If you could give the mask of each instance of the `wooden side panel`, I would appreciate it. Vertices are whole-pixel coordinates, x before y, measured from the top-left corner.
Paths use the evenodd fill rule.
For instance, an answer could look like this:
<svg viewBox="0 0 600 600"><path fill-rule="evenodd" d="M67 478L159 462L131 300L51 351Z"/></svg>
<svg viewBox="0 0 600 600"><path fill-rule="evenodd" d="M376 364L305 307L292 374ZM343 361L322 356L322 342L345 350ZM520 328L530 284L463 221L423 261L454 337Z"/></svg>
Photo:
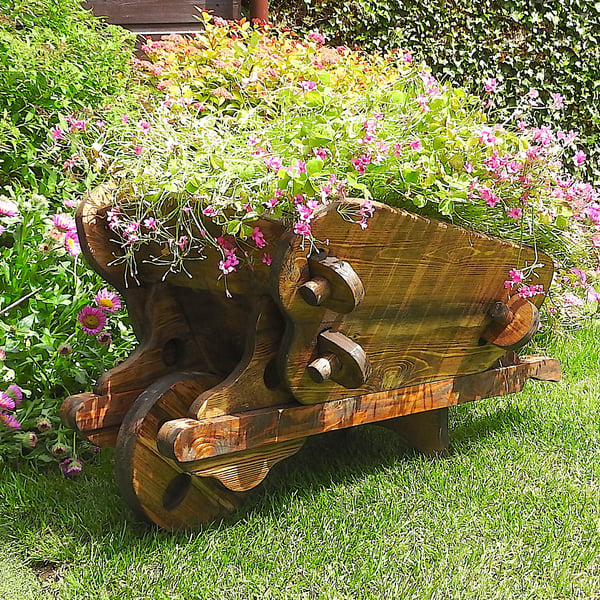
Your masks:
<svg viewBox="0 0 600 600"><path fill-rule="evenodd" d="M198 16L200 10L206 10L227 19L240 19L240 0L89 0L84 3L84 7L90 9L98 16L105 16L110 23L128 26L146 24L170 24L174 25L193 24L199 29Z"/></svg>
<svg viewBox="0 0 600 600"><path fill-rule="evenodd" d="M534 263L534 251L461 228L377 203L375 213L364 231L356 224L340 218L335 205L328 206L313 222L312 229L317 240L328 240L327 253L350 263L365 287L365 299L347 315L307 304L298 291L311 276L306 247L298 237L282 243L274 265L279 272L277 295L290 321L280 357L286 380L297 399L302 403L311 404L347 397L349 390L331 381L316 383L307 374L306 366L318 357L317 341L319 333L327 329L339 331L362 347L373 368L372 376L364 385L352 391L353 394L365 394L407 386L485 370L504 354L505 349L481 341L482 333L490 321L488 311L495 302L509 299L504 283L511 268ZM535 282L548 288L554 272L550 257L538 253L538 259L543 265ZM537 296L531 300L539 307L544 296ZM346 208L358 205L359 201L348 200Z"/></svg>
<svg viewBox="0 0 600 600"><path fill-rule="evenodd" d="M528 378L553 381L561 380L560 365L557 360L544 357L525 357L521 363L470 375L402 388L306 406L290 404L200 420L183 418L167 422L159 429L157 445L161 454L182 462L194 463L185 469L196 471L201 470L202 460L250 450L276 443L280 443L332 431L369 423L375 423L417 413L423 413L485 398L520 392Z"/></svg>

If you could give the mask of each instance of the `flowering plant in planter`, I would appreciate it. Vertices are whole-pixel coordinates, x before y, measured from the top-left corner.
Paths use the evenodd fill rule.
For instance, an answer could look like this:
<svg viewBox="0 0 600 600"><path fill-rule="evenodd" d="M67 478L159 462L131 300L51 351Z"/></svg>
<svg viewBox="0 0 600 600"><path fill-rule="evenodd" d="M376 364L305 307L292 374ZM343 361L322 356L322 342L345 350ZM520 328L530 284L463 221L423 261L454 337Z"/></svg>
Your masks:
<svg viewBox="0 0 600 600"><path fill-rule="evenodd" d="M204 14L205 31L188 40L176 35L143 47L150 60L135 60L143 89L138 110L123 112L116 106L104 108L99 116L68 117L51 132L54 154L66 160L65 168L82 173L93 171L112 182L112 207L106 218L132 275L138 253L145 247L161 248L147 259L169 271L186 270L186 261L202 259L212 250L221 254L217 276L230 277L247 262L272 260L257 220L261 216L285 221L310 244L321 244L311 234L312 214L321 205L353 196L365 199L357 211L340 215L368 228L374 200L446 219L486 233L544 249L556 259L569 311L582 310L586 300L596 303L600 238L600 204L591 185L571 179L560 170L564 160L583 165L586 157L573 132L555 131L549 126L529 127L524 116L515 125L490 123L479 99L435 80L425 68L414 63L409 52L396 51L384 56L363 54L345 47L331 48L317 31L302 39L274 28L253 29L248 23L227 22ZM535 283L535 264L518 264L507 275L506 285L525 297L546 292Z"/></svg>

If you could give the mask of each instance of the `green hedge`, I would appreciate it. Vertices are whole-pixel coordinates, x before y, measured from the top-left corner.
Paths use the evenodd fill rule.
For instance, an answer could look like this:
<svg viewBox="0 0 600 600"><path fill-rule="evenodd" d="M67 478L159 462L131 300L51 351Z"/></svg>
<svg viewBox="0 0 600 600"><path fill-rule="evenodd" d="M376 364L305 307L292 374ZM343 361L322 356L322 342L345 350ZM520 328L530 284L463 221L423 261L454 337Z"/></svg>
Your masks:
<svg viewBox="0 0 600 600"><path fill-rule="evenodd" d="M0 0L0 193L23 187L52 197L67 180L60 182L55 166L44 161L42 149L48 140L48 129L57 123L59 114L68 114L88 106L93 107L124 90L131 56L132 35L120 28L106 25L81 8L80 0Z"/></svg>
<svg viewBox="0 0 600 600"><path fill-rule="evenodd" d="M354 0L347 2L324 0L271 0L273 19L282 21L295 29L318 29L324 33L329 42L369 48L381 48L397 45L410 49L417 58L425 60L436 75L477 91L482 90L482 81L487 77L496 77L501 85L497 105L514 106L531 87L540 90L540 100L547 106L551 92L560 92L565 98L565 108L552 121L556 127L578 130L581 134L581 143L588 146L591 159L588 164L588 175L600 181L600 101L598 89L600 85L600 3L592 0L521 0L505 1L481 0L474 2L463 0L400 1ZM542 109L534 111L538 123L549 122L549 110Z"/></svg>

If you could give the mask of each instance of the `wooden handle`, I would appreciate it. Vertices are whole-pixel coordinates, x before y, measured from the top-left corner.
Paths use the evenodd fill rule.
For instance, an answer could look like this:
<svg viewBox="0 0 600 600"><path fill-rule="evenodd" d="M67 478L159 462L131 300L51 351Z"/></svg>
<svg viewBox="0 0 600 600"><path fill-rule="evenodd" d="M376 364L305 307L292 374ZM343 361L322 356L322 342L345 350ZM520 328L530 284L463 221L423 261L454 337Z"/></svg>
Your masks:
<svg viewBox="0 0 600 600"><path fill-rule="evenodd" d="M482 339L499 347L509 350L515 350L525 345L535 334L539 327L539 309L528 300L515 295L510 298L507 303L497 302L492 306L489 312L492 321L482 333Z"/></svg>
<svg viewBox="0 0 600 600"><path fill-rule="evenodd" d="M319 306L331 296L331 286L329 282L326 278L320 276L316 276L305 283L300 287L299 292L304 301L311 306Z"/></svg>
<svg viewBox="0 0 600 600"><path fill-rule="evenodd" d="M311 362L307 369L308 373L312 380L318 383L322 383L325 381L330 379L341 367L341 362L337 355L331 352L329 352Z"/></svg>

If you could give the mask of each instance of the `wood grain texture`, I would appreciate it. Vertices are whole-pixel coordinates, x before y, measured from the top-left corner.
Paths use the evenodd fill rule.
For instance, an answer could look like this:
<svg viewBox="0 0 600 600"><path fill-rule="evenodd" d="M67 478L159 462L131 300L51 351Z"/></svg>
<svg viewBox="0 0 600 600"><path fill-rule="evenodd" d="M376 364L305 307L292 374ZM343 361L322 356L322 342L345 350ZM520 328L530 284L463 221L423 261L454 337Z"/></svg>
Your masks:
<svg viewBox="0 0 600 600"><path fill-rule="evenodd" d="M525 357L520 364L497 368L480 373L364 395L360 395L313 405L289 405L255 410L205 419L200 421L187 418L165 423L158 432L158 444L163 454L182 463L195 461L256 449L262 446L290 441L326 432L438 409L485 398L521 391L528 378L558 381L561 375L558 360L544 357Z"/></svg>
<svg viewBox="0 0 600 600"><path fill-rule="evenodd" d="M305 368L318 356L317 335L324 330L339 331L359 344L365 350L373 369L372 377L356 392L366 394L483 371L504 353L505 349L479 341L490 320L488 311L496 301L508 301L508 292L503 285L511 268L533 263L536 254L531 250L452 225L375 203L375 213L365 231L355 224L341 218L333 204L322 209L311 224L316 239L329 239L328 254L349 262L365 287L365 299L349 314L341 314L320 306L310 306L302 298L298 289L311 278L309 262L298 235L283 239L273 262L279 277L274 293L289 320L279 361L286 381L296 398L302 403L313 404L346 397L348 391L334 382L314 383ZM538 261L542 263L536 282L548 289L553 273L552 260L538 252ZM531 300L539 307L544 296L537 296ZM347 204L356 206L360 201L348 200Z"/></svg>
<svg viewBox="0 0 600 600"><path fill-rule="evenodd" d="M448 408L441 408L419 413L416 413L378 422L377 424L393 431L398 434L413 448L426 455L433 456L445 453L448 449L449 445L448 422Z"/></svg>
<svg viewBox="0 0 600 600"><path fill-rule="evenodd" d="M215 479L182 475L182 469L174 462L161 455L156 448L156 435L160 424L169 419L185 415L190 403L199 393L215 384L214 377L199 373L176 372L158 380L142 393L126 416L120 429L116 447L115 462L116 479L123 498L139 517L153 522L166 529L175 530L193 528L205 522L226 516L236 510L244 496L226 489Z"/></svg>
<svg viewBox="0 0 600 600"><path fill-rule="evenodd" d="M284 326L280 313L271 298L263 297L256 305L248 322L245 351L240 361L222 382L199 396L190 406L189 415L197 419L221 415L227 413L274 405L289 400L290 392L279 387L279 378L275 368L275 361L279 347Z"/></svg>
<svg viewBox="0 0 600 600"><path fill-rule="evenodd" d="M109 23L127 26L153 24L173 25L184 24L194 25L198 32L202 25L198 22L199 10L206 10L227 19L240 19L240 0L104 0L88 0L83 6L91 10L95 15L107 17Z"/></svg>

